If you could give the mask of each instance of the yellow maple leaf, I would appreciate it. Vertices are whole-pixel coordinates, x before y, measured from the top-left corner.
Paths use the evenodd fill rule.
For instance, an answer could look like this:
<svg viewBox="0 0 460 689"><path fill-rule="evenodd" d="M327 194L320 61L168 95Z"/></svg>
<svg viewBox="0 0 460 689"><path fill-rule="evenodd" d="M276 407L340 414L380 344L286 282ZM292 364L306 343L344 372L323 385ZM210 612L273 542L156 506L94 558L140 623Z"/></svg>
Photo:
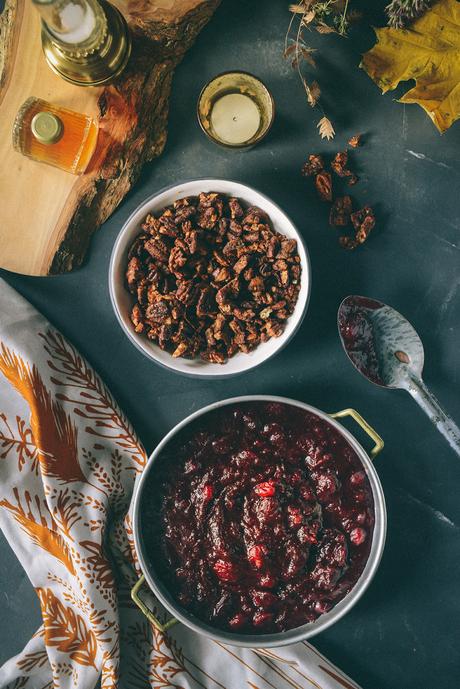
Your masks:
<svg viewBox="0 0 460 689"><path fill-rule="evenodd" d="M372 49L364 54L361 66L376 83L383 93L396 88L400 82L414 79L416 84L398 101L404 103L417 103L423 107L441 133L447 130L455 120L460 117L460 3L456 0L440 0L430 9L407 29L395 29L391 28L375 29L378 41Z"/></svg>

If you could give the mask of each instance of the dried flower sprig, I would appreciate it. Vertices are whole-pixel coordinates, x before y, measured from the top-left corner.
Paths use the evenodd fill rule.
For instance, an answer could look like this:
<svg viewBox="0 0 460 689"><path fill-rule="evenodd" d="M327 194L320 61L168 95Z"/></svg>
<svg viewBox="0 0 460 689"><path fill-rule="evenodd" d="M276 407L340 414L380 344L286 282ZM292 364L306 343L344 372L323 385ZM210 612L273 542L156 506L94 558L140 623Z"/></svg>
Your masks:
<svg viewBox="0 0 460 689"><path fill-rule="evenodd" d="M301 69L304 62L315 68L314 49L307 44L304 37L306 29L314 29L321 34L335 33L341 36L346 36L350 21L357 19L360 15L355 11L349 9L350 0L301 0L299 3L289 5L289 9L292 14L285 40L284 57L291 60L292 67L297 70L306 94L308 103L313 108L318 107L323 115L317 125L321 138L332 139L335 133L332 123L326 115L320 101L321 91L319 84L316 80L308 82Z"/></svg>
<svg viewBox="0 0 460 689"><path fill-rule="evenodd" d="M385 9L388 19L388 25L394 28L401 29L406 27L430 8L434 0L392 0Z"/></svg>

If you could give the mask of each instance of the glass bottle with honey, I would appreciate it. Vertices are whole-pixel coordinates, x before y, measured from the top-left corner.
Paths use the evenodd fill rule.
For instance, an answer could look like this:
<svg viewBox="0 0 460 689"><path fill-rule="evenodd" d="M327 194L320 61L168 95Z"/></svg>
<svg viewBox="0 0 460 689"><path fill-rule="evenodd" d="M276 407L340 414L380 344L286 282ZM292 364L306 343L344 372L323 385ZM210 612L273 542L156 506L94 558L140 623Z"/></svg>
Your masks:
<svg viewBox="0 0 460 689"><path fill-rule="evenodd" d="M94 118L57 106L32 96L22 106L17 114L13 127L13 146L19 152L37 161L49 164L74 174L82 174L87 168L95 150L98 136L98 124Z"/></svg>

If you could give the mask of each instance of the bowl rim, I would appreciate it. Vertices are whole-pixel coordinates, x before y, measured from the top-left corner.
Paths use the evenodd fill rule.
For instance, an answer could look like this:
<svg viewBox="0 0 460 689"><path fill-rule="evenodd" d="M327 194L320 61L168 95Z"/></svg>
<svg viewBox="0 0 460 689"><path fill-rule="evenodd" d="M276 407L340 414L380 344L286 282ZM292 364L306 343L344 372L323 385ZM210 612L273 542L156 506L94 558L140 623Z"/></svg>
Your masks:
<svg viewBox="0 0 460 689"><path fill-rule="evenodd" d="M297 227L290 217L280 206L264 193L253 187L237 180L207 176L203 177L189 178L161 188L148 197L135 208L123 224L113 244L109 263L108 278L109 295L113 311L122 330L132 344L147 358L164 369L185 377L213 380L225 379L245 374L266 363L283 350L292 340L302 325L308 309L311 295L312 279L311 261L308 249L304 239ZM302 272L306 272L308 282L306 295L298 321L290 334L285 340L281 340L273 352L257 363L237 371L224 372L225 364L209 364L219 367L214 374L191 370L187 371L179 370L174 364L174 358L170 356L171 364L159 360L154 351L148 351L140 345L133 331L127 327L123 320L115 293L115 282L116 256L119 246L136 215L144 208L152 204L157 197L166 192L200 181L218 182L239 185L259 195L270 204L276 208L289 222L295 230L297 240L302 246L305 256L305 264L302 263Z"/></svg>
<svg viewBox="0 0 460 689"><path fill-rule="evenodd" d="M368 454L350 431L329 415L313 406L295 399L271 395L243 395L214 402L199 409L178 422L162 439L148 459L142 473L136 481L131 508L134 544L141 570L151 591L158 599L168 612L188 628L211 639L234 646L250 648L265 648L281 646L306 640L325 630L342 618L357 603L369 586L380 564L385 544L387 531L387 512L383 488L374 465ZM322 615L314 621L287 631L269 634L251 635L234 634L217 629L199 620L176 604L164 585L153 576L145 558L141 539L140 518L140 507L142 491L151 470L163 449L171 439L175 435L197 418L222 407L234 404L257 401L274 402L295 406L318 416L329 423L348 440L362 462L371 485L374 502L375 521L371 549L363 571L352 589L337 604L331 611Z"/></svg>

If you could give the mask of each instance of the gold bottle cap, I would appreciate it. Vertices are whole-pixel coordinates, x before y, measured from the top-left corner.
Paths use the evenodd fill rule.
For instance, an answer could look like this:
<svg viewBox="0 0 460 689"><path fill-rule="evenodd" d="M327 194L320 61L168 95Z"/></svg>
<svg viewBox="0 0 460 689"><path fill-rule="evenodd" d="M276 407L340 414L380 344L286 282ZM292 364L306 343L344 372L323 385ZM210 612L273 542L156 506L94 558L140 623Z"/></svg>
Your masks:
<svg viewBox="0 0 460 689"><path fill-rule="evenodd" d="M49 112L42 111L37 113L36 113L31 122L31 130L34 137L43 144L52 144L57 142L61 137L63 130L62 121L55 115Z"/></svg>

